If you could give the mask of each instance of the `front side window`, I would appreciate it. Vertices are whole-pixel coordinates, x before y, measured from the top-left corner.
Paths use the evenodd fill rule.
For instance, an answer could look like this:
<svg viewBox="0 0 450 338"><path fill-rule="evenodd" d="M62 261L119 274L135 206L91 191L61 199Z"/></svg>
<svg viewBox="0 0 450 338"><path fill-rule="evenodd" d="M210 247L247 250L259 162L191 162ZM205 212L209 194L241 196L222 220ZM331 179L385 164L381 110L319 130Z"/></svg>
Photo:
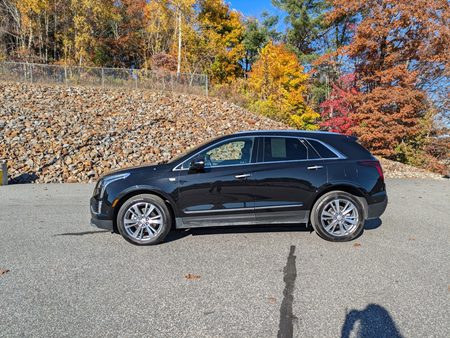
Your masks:
<svg viewBox="0 0 450 338"><path fill-rule="evenodd" d="M308 149L305 145L300 139L296 138L274 137L264 137L264 150L263 161L266 162L289 161L298 160L308 160Z"/></svg>
<svg viewBox="0 0 450 338"><path fill-rule="evenodd" d="M241 138L231 140L212 147L195 156L195 158L203 158L205 162L205 167L213 167L231 165L246 164L251 163L254 142L253 138ZM190 160L183 164L183 168L189 168Z"/></svg>

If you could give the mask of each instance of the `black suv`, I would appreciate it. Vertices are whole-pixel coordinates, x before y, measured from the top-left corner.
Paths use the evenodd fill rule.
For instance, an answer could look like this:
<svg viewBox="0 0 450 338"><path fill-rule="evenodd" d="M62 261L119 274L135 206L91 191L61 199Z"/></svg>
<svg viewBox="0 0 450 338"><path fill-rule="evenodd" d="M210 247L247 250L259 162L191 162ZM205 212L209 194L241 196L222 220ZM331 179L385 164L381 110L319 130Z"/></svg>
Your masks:
<svg viewBox="0 0 450 338"><path fill-rule="evenodd" d="M387 207L387 197L381 164L362 146L356 142L356 138L334 133L295 131L249 131L221 137L200 146L184 155L164 164L126 169L106 175L97 182L91 202L92 225L119 233L129 242L142 245L161 243L172 227L179 229L216 226L265 225L278 223L311 224L319 236L332 241L348 241L360 235L363 230L365 220L380 217Z"/></svg>

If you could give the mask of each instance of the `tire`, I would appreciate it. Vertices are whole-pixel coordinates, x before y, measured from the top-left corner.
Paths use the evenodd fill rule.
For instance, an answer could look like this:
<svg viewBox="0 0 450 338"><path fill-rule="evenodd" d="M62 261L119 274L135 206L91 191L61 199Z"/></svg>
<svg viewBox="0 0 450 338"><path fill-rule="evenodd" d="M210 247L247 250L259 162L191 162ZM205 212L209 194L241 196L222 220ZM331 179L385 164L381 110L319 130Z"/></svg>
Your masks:
<svg viewBox="0 0 450 338"><path fill-rule="evenodd" d="M162 242L169 232L171 228L172 220L171 214L166 204L160 197L149 194L141 194L132 197L124 202L119 211L117 217L117 227L120 234L129 242L136 245L154 245Z"/></svg>
<svg viewBox="0 0 450 338"><path fill-rule="evenodd" d="M341 242L350 241L360 236L363 231L365 220L363 207L358 198L351 194L343 191L332 191L325 194L318 199L312 208L310 220L314 229L319 236L326 240L336 242Z"/></svg>

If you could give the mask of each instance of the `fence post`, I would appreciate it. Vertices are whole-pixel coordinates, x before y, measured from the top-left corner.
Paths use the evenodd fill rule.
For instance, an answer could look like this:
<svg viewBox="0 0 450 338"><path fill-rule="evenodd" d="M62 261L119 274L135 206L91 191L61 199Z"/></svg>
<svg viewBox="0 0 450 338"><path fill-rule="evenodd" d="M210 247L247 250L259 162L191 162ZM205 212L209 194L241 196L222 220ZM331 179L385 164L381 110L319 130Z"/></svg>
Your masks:
<svg viewBox="0 0 450 338"><path fill-rule="evenodd" d="M205 83L206 96L208 97L209 95L209 79L208 75L205 75L206 78Z"/></svg>
<svg viewBox="0 0 450 338"><path fill-rule="evenodd" d="M33 83L33 65L31 64L29 64L30 78L30 83Z"/></svg>
<svg viewBox="0 0 450 338"><path fill-rule="evenodd" d="M6 160L0 160L0 185L7 185L8 183L8 175L7 164Z"/></svg>
<svg viewBox="0 0 450 338"><path fill-rule="evenodd" d="M104 88L104 69L102 66L101 71L101 80L102 88Z"/></svg>

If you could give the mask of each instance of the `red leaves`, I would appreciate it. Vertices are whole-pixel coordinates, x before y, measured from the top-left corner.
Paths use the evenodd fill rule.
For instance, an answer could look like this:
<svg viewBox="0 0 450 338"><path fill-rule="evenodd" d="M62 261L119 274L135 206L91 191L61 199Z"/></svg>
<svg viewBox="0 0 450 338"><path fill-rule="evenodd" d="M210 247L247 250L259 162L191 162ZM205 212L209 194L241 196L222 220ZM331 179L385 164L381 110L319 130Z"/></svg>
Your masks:
<svg viewBox="0 0 450 338"><path fill-rule="evenodd" d="M341 133L348 135L352 134L351 128L354 126L354 122L351 116L353 114L352 97L357 94L358 91L354 85L354 74L350 74L343 76L333 85L333 89L329 98L321 104L323 121L321 125L331 131Z"/></svg>

